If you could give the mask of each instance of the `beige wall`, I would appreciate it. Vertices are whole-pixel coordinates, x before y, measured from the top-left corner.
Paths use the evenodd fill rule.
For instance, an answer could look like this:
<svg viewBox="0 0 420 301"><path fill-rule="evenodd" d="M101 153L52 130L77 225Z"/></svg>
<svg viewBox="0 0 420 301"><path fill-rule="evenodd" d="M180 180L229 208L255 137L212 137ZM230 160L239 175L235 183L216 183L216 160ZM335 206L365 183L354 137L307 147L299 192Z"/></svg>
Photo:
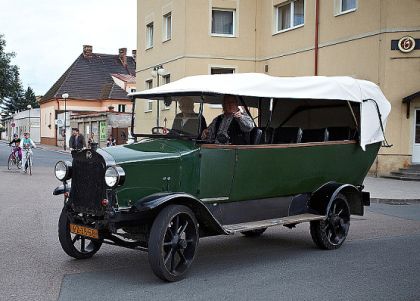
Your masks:
<svg viewBox="0 0 420 301"><path fill-rule="evenodd" d="M137 90L144 90L146 79L152 79L150 72L153 66L161 63L170 74L173 81L186 76L198 74L209 74L211 66L232 67L238 72L264 72L267 64L268 74L276 76L291 76L314 75L315 57L315 0L305 0L304 25L287 31L276 33L274 29L276 5L288 3L284 0L188 0L172 1L162 0L154 1L138 0L138 49ZM336 7L338 0L320 1L318 75L346 75L378 83L393 106L386 129L386 135L393 148L381 149L376 171L382 174L411 163L413 128L413 112L415 107L420 107L419 101L412 102L410 118L406 119L406 105L402 105L402 98L420 90L420 50L405 54L397 50L391 50L391 40L397 40L407 35L420 39L420 0L372 0L366 1L358 0L356 10L338 15ZM236 9L236 37L216 37L211 35L211 7ZM169 41L161 42L162 17L168 10L172 11L173 38ZM152 19L155 23L155 39L153 48L145 50L145 24ZM141 122L142 108L137 108L138 117L136 122ZM154 78L152 86L157 86Z"/></svg>

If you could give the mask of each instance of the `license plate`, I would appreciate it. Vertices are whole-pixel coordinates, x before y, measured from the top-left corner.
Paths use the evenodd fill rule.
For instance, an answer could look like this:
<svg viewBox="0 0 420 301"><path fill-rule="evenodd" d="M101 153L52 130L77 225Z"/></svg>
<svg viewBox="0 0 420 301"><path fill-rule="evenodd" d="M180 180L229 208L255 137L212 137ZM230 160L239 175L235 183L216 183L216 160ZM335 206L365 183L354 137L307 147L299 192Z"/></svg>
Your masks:
<svg viewBox="0 0 420 301"><path fill-rule="evenodd" d="M70 232L76 234L77 234L91 238L95 239L99 239L98 229L95 229L83 226L72 224L70 224Z"/></svg>

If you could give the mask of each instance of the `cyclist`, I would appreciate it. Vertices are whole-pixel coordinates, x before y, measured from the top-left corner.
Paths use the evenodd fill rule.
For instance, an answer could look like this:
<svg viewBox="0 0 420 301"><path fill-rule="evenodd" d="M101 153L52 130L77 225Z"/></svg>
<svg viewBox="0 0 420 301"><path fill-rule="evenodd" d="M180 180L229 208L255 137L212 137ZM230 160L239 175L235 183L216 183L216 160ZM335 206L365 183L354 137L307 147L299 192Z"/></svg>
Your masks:
<svg viewBox="0 0 420 301"><path fill-rule="evenodd" d="M13 139L9 144L9 146L12 146L13 143L13 153L16 158L16 152L18 153L18 157L21 162L22 158L22 150L20 146L21 140L16 133L13 135Z"/></svg>
<svg viewBox="0 0 420 301"><path fill-rule="evenodd" d="M31 157L31 166L33 162L32 160L32 156L33 152L32 152L31 148L36 148L36 146L32 139L29 137L29 133L25 131L24 136L24 137L21 142L23 149L29 152L29 156ZM24 167L24 171L26 174L28 166L27 157L26 155L23 159L24 159L23 164L22 164Z"/></svg>

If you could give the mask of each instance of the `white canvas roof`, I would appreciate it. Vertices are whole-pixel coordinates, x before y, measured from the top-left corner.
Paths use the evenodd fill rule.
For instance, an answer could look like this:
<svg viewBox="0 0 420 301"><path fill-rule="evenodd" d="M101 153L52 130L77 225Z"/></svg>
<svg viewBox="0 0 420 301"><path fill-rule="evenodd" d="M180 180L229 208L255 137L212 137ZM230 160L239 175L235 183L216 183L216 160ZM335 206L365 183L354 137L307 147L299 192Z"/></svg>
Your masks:
<svg viewBox="0 0 420 301"><path fill-rule="evenodd" d="M274 77L259 73L243 73L241 74L201 75L188 77L151 89L129 94L129 96L137 98L156 98L173 95L185 95L202 94L206 95L219 94L230 94L234 95L267 98L296 99L317 99L340 100L361 103L361 138L360 145L364 150L366 145L382 141L384 137L381 128L378 115L379 110L384 128L391 109L391 105L376 84L363 80L359 80L349 77L329 77L319 76L297 77Z"/></svg>

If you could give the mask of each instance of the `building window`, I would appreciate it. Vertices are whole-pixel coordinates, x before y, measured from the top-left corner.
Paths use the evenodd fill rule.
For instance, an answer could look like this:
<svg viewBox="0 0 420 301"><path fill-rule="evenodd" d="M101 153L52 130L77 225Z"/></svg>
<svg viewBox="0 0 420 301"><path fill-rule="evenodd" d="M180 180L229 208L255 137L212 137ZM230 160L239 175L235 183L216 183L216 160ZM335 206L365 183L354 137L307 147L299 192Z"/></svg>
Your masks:
<svg viewBox="0 0 420 301"><path fill-rule="evenodd" d="M212 12L212 17L211 32L213 35L224 36L231 36L231 37L235 35L235 10L229 10L213 9Z"/></svg>
<svg viewBox="0 0 420 301"><path fill-rule="evenodd" d="M118 112L125 112L126 110L126 105L124 104L119 104L118 107Z"/></svg>
<svg viewBox="0 0 420 301"><path fill-rule="evenodd" d="M211 67L211 75L220 74L231 74L235 73L235 69L234 68L218 67ZM222 105L220 104L210 104L209 107L213 109L222 109Z"/></svg>
<svg viewBox="0 0 420 301"><path fill-rule="evenodd" d="M336 15L344 14L346 13L355 11L357 8L357 0L335 0L335 11Z"/></svg>
<svg viewBox="0 0 420 301"><path fill-rule="evenodd" d="M165 74L167 75L162 76L162 83L163 85L166 84L170 83L170 74ZM169 110L171 106L169 106L171 105L167 106L164 104L162 108L162 110Z"/></svg>
<svg viewBox="0 0 420 301"><path fill-rule="evenodd" d="M218 74L230 74L235 73L235 69L233 68L216 67L212 67L211 70L211 75Z"/></svg>
<svg viewBox="0 0 420 301"><path fill-rule="evenodd" d="M152 112L153 108L153 100L149 100L146 102L145 111L146 112ZM147 80L145 83L145 89L152 89L153 85L153 84L152 80Z"/></svg>
<svg viewBox="0 0 420 301"><path fill-rule="evenodd" d="M280 32L283 31L304 25L304 0L296 0L288 3L284 5L278 6L275 8L276 16L276 32Z"/></svg>
<svg viewBox="0 0 420 301"><path fill-rule="evenodd" d="M154 29L153 22L152 22L146 25L146 49L152 48L153 46L153 41Z"/></svg>
<svg viewBox="0 0 420 301"><path fill-rule="evenodd" d="M171 39L172 35L172 20L171 13L169 13L163 16L163 41L167 41Z"/></svg>

